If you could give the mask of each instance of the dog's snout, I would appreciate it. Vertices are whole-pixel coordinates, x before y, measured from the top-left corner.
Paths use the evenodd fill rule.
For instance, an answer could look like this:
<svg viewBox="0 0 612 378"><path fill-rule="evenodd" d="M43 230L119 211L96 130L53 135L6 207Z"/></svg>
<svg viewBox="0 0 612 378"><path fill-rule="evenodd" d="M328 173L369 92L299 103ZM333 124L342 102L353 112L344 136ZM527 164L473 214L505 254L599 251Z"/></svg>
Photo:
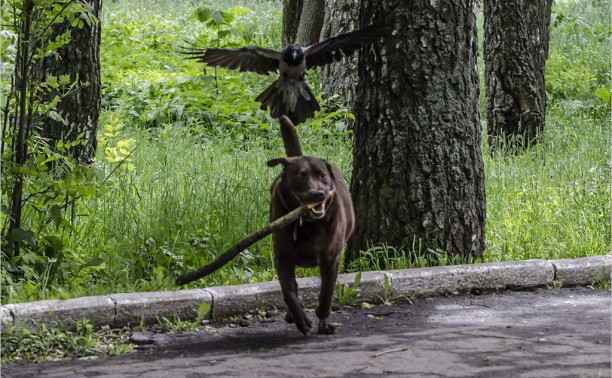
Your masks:
<svg viewBox="0 0 612 378"><path fill-rule="evenodd" d="M311 196L313 201L321 201L325 199L325 191L320 189L318 190L314 190L311 192Z"/></svg>

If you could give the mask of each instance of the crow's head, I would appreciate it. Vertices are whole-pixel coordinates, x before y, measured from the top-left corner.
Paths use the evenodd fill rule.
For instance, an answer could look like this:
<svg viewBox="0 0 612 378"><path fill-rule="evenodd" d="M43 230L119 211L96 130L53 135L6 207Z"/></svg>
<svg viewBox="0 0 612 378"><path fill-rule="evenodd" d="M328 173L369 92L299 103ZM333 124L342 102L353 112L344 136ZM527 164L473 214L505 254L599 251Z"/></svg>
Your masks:
<svg viewBox="0 0 612 378"><path fill-rule="evenodd" d="M304 51L300 46L291 44L285 48L283 55L283 61L290 66L297 66L303 63L304 55Z"/></svg>

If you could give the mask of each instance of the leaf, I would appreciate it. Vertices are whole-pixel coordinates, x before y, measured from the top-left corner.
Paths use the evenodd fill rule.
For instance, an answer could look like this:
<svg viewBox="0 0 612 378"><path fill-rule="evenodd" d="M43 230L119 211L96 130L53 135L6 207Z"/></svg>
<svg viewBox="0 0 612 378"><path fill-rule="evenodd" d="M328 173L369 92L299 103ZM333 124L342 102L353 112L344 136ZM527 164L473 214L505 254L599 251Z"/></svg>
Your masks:
<svg viewBox="0 0 612 378"><path fill-rule="evenodd" d="M45 83L51 87L55 89L57 89L59 86L58 79L57 77L52 75L48 75Z"/></svg>
<svg viewBox="0 0 612 378"><path fill-rule="evenodd" d="M85 196L95 196L96 194L96 186L92 184L93 185L78 185L77 187L77 191L80 195Z"/></svg>
<svg viewBox="0 0 612 378"><path fill-rule="evenodd" d="M101 265L104 261L102 258L98 257L95 257L86 262L84 266L87 267L93 267Z"/></svg>
<svg viewBox="0 0 612 378"><path fill-rule="evenodd" d="M236 16L250 12L249 11L249 9L245 7L241 6L237 6L227 9L228 12L235 16Z"/></svg>
<svg viewBox="0 0 612 378"><path fill-rule="evenodd" d="M64 244L62 238L57 235L51 234L45 236L44 239L46 246L52 250L53 252L57 252L62 250L64 248Z"/></svg>
<svg viewBox="0 0 612 378"><path fill-rule="evenodd" d="M54 223L56 227L56 229L58 228L61 222L62 218L62 213L61 208L57 205L52 205L49 209L49 214Z"/></svg>
<svg viewBox="0 0 612 378"><path fill-rule="evenodd" d="M58 112L54 111L49 111L48 116L52 119L65 125L67 124L67 122Z"/></svg>
<svg viewBox="0 0 612 378"><path fill-rule="evenodd" d="M37 169L23 167L19 167L18 170L19 173L23 175L38 176L42 175L41 174L40 171L36 170Z"/></svg>
<svg viewBox="0 0 612 378"><path fill-rule="evenodd" d="M191 15L194 17L198 19L198 21L202 22L203 23L208 21L211 17L211 13L212 13L211 9L203 7L199 7L195 9L193 14Z"/></svg>
<svg viewBox="0 0 612 378"><path fill-rule="evenodd" d="M25 241L29 244L31 248L36 248L36 242L34 233L30 230L25 230L21 228L16 228L12 231L11 236L11 240L18 242Z"/></svg>
<svg viewBox="0 0 612 378"><path fill-rule="evenodd" d="M214 11L213 13L212 11L211 18L213 22L214 20L214 25L218 26L223 24L224 22L224 12L220 11Z"/></svg>
<svg viewBox="0 0 612 378"><path fill-rule="evenodd" d="M201 304L198 309L198 319L201 320L208 314L211 308L211 304L205 302Z"/></svg>
<svg viewBox="0 0 612 378"><path fill-rule="evenodd" d="M594 93L594 94L608 104L610 104L611 100L611 93L609 89L604 87L597 89Z"/></svg>
<svg viewBox="0 0 612 378"><path fill-rule="evenodd" d="M243 34L238 30L233 28L230 28L230 32L236 36L240 38L243 38Z"/></svg>
<svg viewBox="0 0 612 378"><path fill-rule="evenodd" d="M6 205L2 204L1 206L1 210L2 214L3 214L8 217L11 217L12 215L9 208Z"/></svg>
<svg viewBox="0 0 612 378"><path fill-rule="evenodd" d="M71 80L71 78L69 74L65 75L61 75L59 79L60 84L64 86L69 84Z"/></svg>
<svg viewBox="0 0 612 378"><path fill-rule="evenodd" d="M223 20L226 24L228 24L232 22L234 18L234 14L227 12L221 12Z"/></svg>

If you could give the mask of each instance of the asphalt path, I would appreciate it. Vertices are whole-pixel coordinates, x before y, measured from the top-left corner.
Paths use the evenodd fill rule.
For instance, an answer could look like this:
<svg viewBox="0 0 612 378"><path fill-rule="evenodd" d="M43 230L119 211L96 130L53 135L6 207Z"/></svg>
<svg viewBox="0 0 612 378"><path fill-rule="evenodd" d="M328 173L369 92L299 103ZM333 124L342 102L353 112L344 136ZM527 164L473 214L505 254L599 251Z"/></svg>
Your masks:
<svg viewBox="0 0 612 378"><path fill-rule="evenodd" d="M540 288L529 291L507 291L490 294L428 298L387 305L345 308L331 315L337 326L336 335L301 335L293 325L285 323L281 312L273 313L268 318L248 317L217 328L173 334L147 332L133 335L142 345L140 350L128 355L101 359L53 362L2 367L2 377L247 377L549 377L611 377L611 291L585 288Z"/></svg>

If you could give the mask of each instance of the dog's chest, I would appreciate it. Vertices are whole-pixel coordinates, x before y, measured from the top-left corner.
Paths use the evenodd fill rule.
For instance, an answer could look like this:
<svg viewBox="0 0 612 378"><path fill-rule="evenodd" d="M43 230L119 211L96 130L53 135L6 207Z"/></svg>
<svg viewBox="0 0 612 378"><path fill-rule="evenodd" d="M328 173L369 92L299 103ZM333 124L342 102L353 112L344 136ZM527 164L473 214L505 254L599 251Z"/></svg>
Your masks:
<svg viewBox="0 0 612 378"><path fill-rule="evenodd" d="M323 260L328 260L331 254L336 254L340 251L335 247L336 243L334 235L338 234L328 229L329 225L321 224L321 222L298 222L289 226L281 232L274 235L276 247L274 252L283 254L285 258L290 258L296 265L303 266L316 266Z"/></svg>

